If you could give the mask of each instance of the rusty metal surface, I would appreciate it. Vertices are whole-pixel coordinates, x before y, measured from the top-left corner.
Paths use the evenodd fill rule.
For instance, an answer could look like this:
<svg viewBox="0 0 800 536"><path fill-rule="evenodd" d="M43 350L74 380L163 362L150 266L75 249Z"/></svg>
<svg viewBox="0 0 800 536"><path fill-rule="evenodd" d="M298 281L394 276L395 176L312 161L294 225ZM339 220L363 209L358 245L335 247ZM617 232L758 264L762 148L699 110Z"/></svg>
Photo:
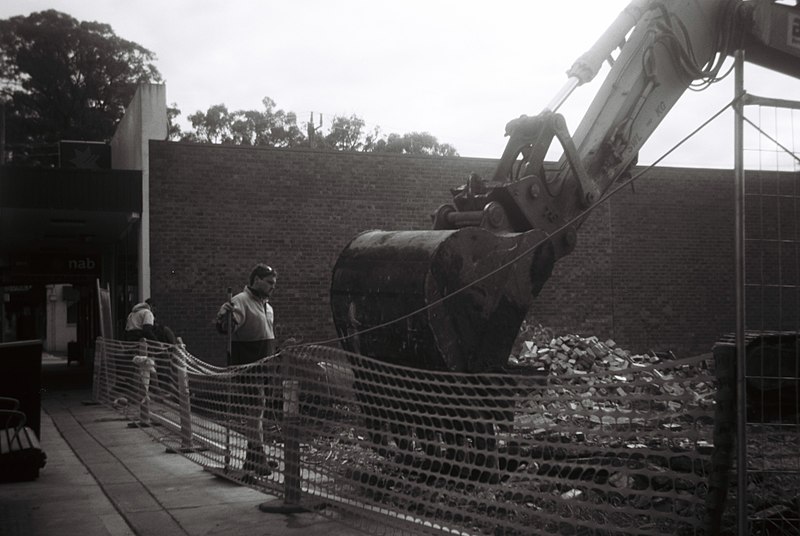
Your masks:
<svg viewBox="0 0 800 536"><path fill-rule="evenodd" d="M428 369L471 372L497 370L505 366L509 353L534 294L549 276L553 260L548 243L534 251L534 247L546 238L538 231L498 235L474 226L458 230L436 231L370 231L358 235L341 254L333 271L331 301L335 325L346 349L395 364Z"/></svg>

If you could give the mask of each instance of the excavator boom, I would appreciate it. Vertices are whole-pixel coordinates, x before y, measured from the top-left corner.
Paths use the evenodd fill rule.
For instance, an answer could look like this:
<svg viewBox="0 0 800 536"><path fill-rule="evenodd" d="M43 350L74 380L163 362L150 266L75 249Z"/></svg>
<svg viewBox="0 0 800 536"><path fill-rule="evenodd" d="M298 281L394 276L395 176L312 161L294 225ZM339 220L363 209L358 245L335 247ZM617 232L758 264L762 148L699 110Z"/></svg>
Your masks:
<svg viewBox="0 0 800 536"><path fill-rule="evenodd" d="M725 56L743 47L759 64L800 77L800 8L764 0L633 0L590 50L569 69L567 85L541 114L511 120L506 127L507 146L490 181L474 175L453 192L453 203L437 209L431 231L369 231L354 238L341 254L332 273L331 300L334 322L346 349L393 363L429 369L474 372L502 369L530 305L552 272L554 263L574 249L578 230L590 206L598 202L606 191L635 164L638 152L687 88L717 81ZM592 79L616 49L620 49L607 76L573 136L557 109L574 89ZM558 141L564 154L555 167L544 162L552 142Z"/></svg>

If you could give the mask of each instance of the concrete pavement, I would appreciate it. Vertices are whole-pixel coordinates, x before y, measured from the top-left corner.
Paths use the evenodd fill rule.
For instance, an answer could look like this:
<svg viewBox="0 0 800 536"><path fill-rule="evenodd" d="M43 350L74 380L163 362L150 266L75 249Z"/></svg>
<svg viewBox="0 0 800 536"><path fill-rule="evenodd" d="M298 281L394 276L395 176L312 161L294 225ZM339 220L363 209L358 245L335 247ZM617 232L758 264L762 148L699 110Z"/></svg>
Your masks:
<svg viewBox="0 0 800 536"><path fill-rule="evenodd" d="M364 520L349 519L336 512L288 514L263 513L257 506L277 498L214 476L180 455L167 453L164 447L142 430L128 427L122 416L105 406L88 404L91 394L80 366L67 367L66 359L46 355L43 359L43 382L41 443L48 460L37 481L0 484L0 536L120 536L124 535L195 536L220 534L330 536L363 534Z"/></svg>

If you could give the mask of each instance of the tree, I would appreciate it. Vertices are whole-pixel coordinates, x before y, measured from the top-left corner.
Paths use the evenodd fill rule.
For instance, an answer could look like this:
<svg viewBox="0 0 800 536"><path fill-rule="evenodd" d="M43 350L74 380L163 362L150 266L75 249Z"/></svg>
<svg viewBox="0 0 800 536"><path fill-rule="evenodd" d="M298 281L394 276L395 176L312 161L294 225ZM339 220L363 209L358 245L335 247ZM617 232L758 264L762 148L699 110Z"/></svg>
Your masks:
<svg viewBox="0 0 800 536"><path fill-rule="evenodd" d="M403 154L434 155L435 156L458 156L458 152L452 145L439 143L437 138L426 132L413 132L401 135L394 133L390 134L385 140L380 140L374 148L374 152L385 152Z"/></svg>
<svg viewBox="0 0 800 536"><path fill-rule="evenodd" d="M336 115L332 121L328 134L324 138L326 145L332 149L344 151L360 151L367 152L372 151L379 138L380 133L377 127L370 133L364 134L365 121L354 114L348 118Z"/></svg>
<svg viewBox="0 0 800 536"><path fill-rule="evenodd" d="M210 143L224 143L254 146L264 146L285 147L302 146L305 142L305 138L297 125L296 114L275 108L275 102L267 96L262 99L265 111L251 110L239 110L231 113L224 103L211 106L205 113L199 110L188 117L193 130L172 139Z"/></svg>
<svg viewBox="0 0 800 536"><path fill-rule="evenodd" d="M167 107L168 133L168 139L173 140L180 140L183 136L181 126L176 121L177 117L181 115L181 110L177 107L177 103L173 103Z"/></svg>
<svg viewBox="0 0 800 536"><path fill-rule="evenodd" d="M266 96L262 100L264 111L250 110L239 110L231 113L224 104L213 105L206 112L198 111L188 117L194 130L184 135L181 139L189 141L198 141L212 143L226 143L256 146L290 147L301 146L305 143L305 138L297 125L296 115L276 108L275 101Z"/></svg>
<svg viewBox="0 0 800 536"><path fill-rule="evenodd" d="M414 132L402 135L393 133L386 138L382 137L378 126L367 132L365 120L352 113L349 117L334 116L326 133L321 126L308 125L308 137L298 128L296 114L277 109L275 101L265 96L262 100L264 111L242 110L230 113L224 104L213 105L206 112L198 111L188 117L194 130L182 135L181 140L211 143L225 143L256 146L289 147L307 147L343 151L376 152L441 156L458 156L456 149L448 144L440 144L436 138L427 132Z"/></svg>
<svg viewBox="0 0 800 536"><path fill-rule="evenodd" d="M188 134L186 138L190 141L198 141L210 143L231 143L233 139L231 128L231 115L224 104L219 104L210 107L205 113L199 110L188 117L195 131Z"/></svg>
<svg viewBox="0 0 800 536"><path fill-rule="evenodd" d="M291 147L302 145L305 141L305 137L297 124L296 114L276 108L276 102L267 96L262 99L263 111L237 111L234 123L237 127L236 131L240 134L240 143L260 146Z"/></svg>
<svg viewBox="0 0 800 536"><path fill-rule="evenodd" d="M156 58L153 53L140 45L117 36L109 25L96 22L81 22L54 9L0 20L0 99L6 104L6 137L14 163L47 164L33 155L33 148L64 139L109 141L139 83L159 83L163 79L153 63Z"/></svg>

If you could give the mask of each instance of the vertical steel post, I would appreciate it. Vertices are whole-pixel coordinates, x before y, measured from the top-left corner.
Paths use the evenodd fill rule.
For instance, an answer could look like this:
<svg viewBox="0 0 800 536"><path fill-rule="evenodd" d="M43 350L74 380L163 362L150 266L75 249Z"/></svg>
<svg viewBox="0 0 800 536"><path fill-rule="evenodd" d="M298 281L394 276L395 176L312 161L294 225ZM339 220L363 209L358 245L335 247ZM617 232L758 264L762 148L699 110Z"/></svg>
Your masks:
<svg viewBox="0 0 800 536"><path fill-rule="evenodd" d="M746 454L746 409L745 376L746 372L745 307L745 188L744 184L745 176L743 158L743 133L744 121L743 116L745 95L743 77L744 52L738 49L735 53L735 141L735 160L734 164L735 180L735 270L736 292L736 325L735 334L737 367L736 384L737 418L736 446L737 454L737 535L747 536L747 477Z"/></svg>
<svg viewBox="0 0 800 536"><path fill-rule="evenodd" d="M282 382L283 392L283 432L284 446L283 450L284 466L284 499L266 502L259 505L260 510L267 513L297 513L309 511L307 507L301 505L302 491L301 458L300 447L301 426L300 417L300 384L298 380L289 379ZM286 365L288 378L296 377L296 371L288 361Z"/></svg>
<svg viewBox="0 0 800 536"><path fill-rule="evenodd" d="M284 405L283 403L284 423L284 496L286 504L299 504L301 495L300 449L299 381L294 380L287 380L283 382Z"/></svg>
<svg viewBox="0 0 800 536"><path fill-rule="evenodd" d="M233 384L230 369L232 365L232 344L233 314L232 309L227 316L227 361L226 366L228 366L225 389L226 393L224 414L220 420L225 427L225 442L224 465L224 472L228 472L231 467L231 434L230 430L233 417L232 412L232 392ZM232 303L232 287L227 287L227 297L228 303Z"/></svg>
<svg viewBox="0 0 800 536"><path fill-rule="evenodd" d="M189 374L185 346L182 338L178 336L176 344L172 345L170 352L171 365L174 371L175 390L177 394L179 407L179 421L181 442L179 447L166 447L166 453L193 453L207 450L208 448L195 446L191 410L191 394L189 386Z"/></svg>
<svg viewBox="0 0 800 536"><path fill-rule="evenodd" d="M177 374L177 387L179 402L179 408L181 436L181 451L185 452L192 449L193 437L191 415L191 409L190 394L188 378L188 369L185 357L182 350L178 345L173 346L171 355Z"/></svg>
<svg viewBox="0 0 800 536"><path fill-rule="evenodd" d="M95 357L93 361L92 401L99 402L101 399L101 384L103 377L102 372L104 369L106 356L105 352L106 345L106 341L105 337L101 337L96 341L95 352ZM105 397L107 402L109 397Z"/></svg>

